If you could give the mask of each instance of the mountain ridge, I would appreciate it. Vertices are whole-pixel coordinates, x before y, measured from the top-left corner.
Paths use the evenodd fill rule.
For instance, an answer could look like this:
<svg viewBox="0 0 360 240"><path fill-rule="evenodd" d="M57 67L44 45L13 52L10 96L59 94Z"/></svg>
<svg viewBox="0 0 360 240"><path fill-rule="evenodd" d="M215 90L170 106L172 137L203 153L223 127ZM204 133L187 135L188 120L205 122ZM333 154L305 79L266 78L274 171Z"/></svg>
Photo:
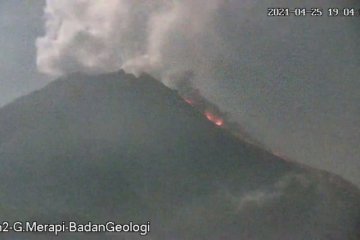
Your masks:
<svg viewBox="0 0 360 240"><path fill-rule="evenodd" d="M338 176L289 162L236 137L229 132L215 125L181 98L176 91L169 89L148 75L137 77L121 72L93 76L76 73L51 83L42 89L0 109L0 159L2 167L0 171L0 210L7 219L26 218L54 221L68 219L105 221L110 218L117 218L141 221L152 220L153 232L152 239L217 239L224 237L231 239L250 237L254 239L327 239L331 236L352 240L358 237L360 195L358 189ZM93 238L104 239L115 237L100 235ZM88 237L80 234L79 239Z"/></svg>

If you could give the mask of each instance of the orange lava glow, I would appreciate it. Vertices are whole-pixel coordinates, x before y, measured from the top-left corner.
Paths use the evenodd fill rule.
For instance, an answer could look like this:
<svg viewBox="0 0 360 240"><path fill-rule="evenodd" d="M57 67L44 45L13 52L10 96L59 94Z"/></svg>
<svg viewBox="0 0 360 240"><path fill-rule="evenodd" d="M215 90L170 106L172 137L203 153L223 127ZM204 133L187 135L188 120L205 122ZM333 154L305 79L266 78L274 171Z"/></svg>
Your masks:
<svg viewBox="0 0 360 240"><path fill-rule="evenodd" d="M193 101L189 100L191 99L184 98L185 102L186 102L191 105L193 105Z"/></svg>
<svg viewBox="0 0 360 240"><path fill-rule="evenodd" d="M222 119L217 116L216 116L210 112L206 111L205 114L205 115L209 121L213 122L216 125L220 127L223 126L224 123L223 119Z"/></svg>

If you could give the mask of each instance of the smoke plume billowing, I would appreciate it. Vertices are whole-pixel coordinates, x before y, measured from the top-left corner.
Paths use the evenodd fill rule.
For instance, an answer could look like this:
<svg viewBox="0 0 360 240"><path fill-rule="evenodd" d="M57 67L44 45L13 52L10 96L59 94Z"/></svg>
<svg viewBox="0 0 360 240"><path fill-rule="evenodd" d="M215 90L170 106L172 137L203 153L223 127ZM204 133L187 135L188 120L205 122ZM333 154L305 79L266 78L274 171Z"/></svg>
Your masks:
<svg viewBox="0 0 360 240"><path fill-rule="evenodd" d="M217 30L217 22L220 17L219 13L226 8L224 1L219 0L201 1L186 0L182 1L167 1L163 0L149 1L112 0L106 1L89 0L73 1L64 1L56 0L47 2L45 10L46 28L46 34L37 40L37 48L38 54L37 61L38 67L41 72L56 76L73 72L83 72L98 73L115 71L121 68L133 73L147 72L168 80L172 75L187 71L193 71L196 75L210 70L226 51L226 45L222 41Z"/></svg>

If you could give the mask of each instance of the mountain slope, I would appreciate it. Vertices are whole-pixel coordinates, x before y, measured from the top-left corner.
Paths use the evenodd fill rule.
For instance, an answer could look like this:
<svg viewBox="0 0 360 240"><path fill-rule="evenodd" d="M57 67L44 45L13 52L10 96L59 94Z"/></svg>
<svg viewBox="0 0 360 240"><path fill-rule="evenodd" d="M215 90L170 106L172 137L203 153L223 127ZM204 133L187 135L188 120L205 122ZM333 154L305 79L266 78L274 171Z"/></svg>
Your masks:
<svg viewBox="0 0 360 240"><path fill-rule="evenodd" d="M0 110L0 210L3 218L9 221L22 220L35 220L51 223L68 220L105 222L110 220L122 222L142 222L151 221L151 232L148 239L353 239L359 238L360 208L360 195L357 189L336 176L287 162L263 150L240 140L213 124L179 97L176 92L169 89L147 75L136 78L123 72L96 76L75 74L52 83L43 89L20 99ZM109 234L75 235L63 234L60 239L138 239L139 235ZM51 235L15 235L19 238L50 239Z"/></svg>

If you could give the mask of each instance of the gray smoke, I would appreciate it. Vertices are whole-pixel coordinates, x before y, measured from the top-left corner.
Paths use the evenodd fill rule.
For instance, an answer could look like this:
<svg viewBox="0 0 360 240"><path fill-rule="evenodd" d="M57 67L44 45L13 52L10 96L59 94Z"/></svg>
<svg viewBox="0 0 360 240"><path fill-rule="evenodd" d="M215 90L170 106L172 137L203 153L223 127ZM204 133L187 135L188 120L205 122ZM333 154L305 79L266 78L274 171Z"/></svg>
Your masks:
<svg viewBox="0 0 360 240"><path fill-rule="evenodd" d="M201 1L186 0L182 1L175 0L171 1L160 0L152 1L111 0L105 1L89 0L67 1L47 1L45 10L46 28L46 35L37 39L37 65L41 72L57 76L73 72L79 72L98 73L115 71L121 68L136 74L147 72L153 74L166 80L174 74L185 71L192 71L198 74L205 72L212 68L225 52L226 44L222 43L217 27L218 15L225 6L224 1L219 0Z"/></svg>
<svg viewBox="0 0 360 240"><path fill-rule="evenodd" d="M299 71L298 66L303 65L301 72L311 72L313 65L306 67L302 61L304 51L314 54L320 47L320 40L311 41L311 46L301 41L310 24L314 24L314 32L306 33L308 37L317 34L320 28L325 33L329 22L328 18L307 18L307 21L294 18L270 18L266 16L266 8L273 5L250 0L210 0L204 1L182 0L140 0L136 1L126 0L109 0L105 1L89 0L47 0L45 10L45 35L37 39L37 64L40 72L57 76L74 72L100 73L117 71L122 68L128 72L136 74L145 72L161 79L170 86L174 88L173 77L186 72L192 72L194 81L201 81L205 88L214 89L216 84L214 80L225 79L231 81L238 78L247 79L281 79L286 72L297 78ZM322 0L313 1L305 0L302 5L325 7L330 4ZM283 0L278 0L275 5L286 7L296 7ZM339 4L340 0L332 0L330 3ZM312 59L320 56L316 54Z"/></svg>

